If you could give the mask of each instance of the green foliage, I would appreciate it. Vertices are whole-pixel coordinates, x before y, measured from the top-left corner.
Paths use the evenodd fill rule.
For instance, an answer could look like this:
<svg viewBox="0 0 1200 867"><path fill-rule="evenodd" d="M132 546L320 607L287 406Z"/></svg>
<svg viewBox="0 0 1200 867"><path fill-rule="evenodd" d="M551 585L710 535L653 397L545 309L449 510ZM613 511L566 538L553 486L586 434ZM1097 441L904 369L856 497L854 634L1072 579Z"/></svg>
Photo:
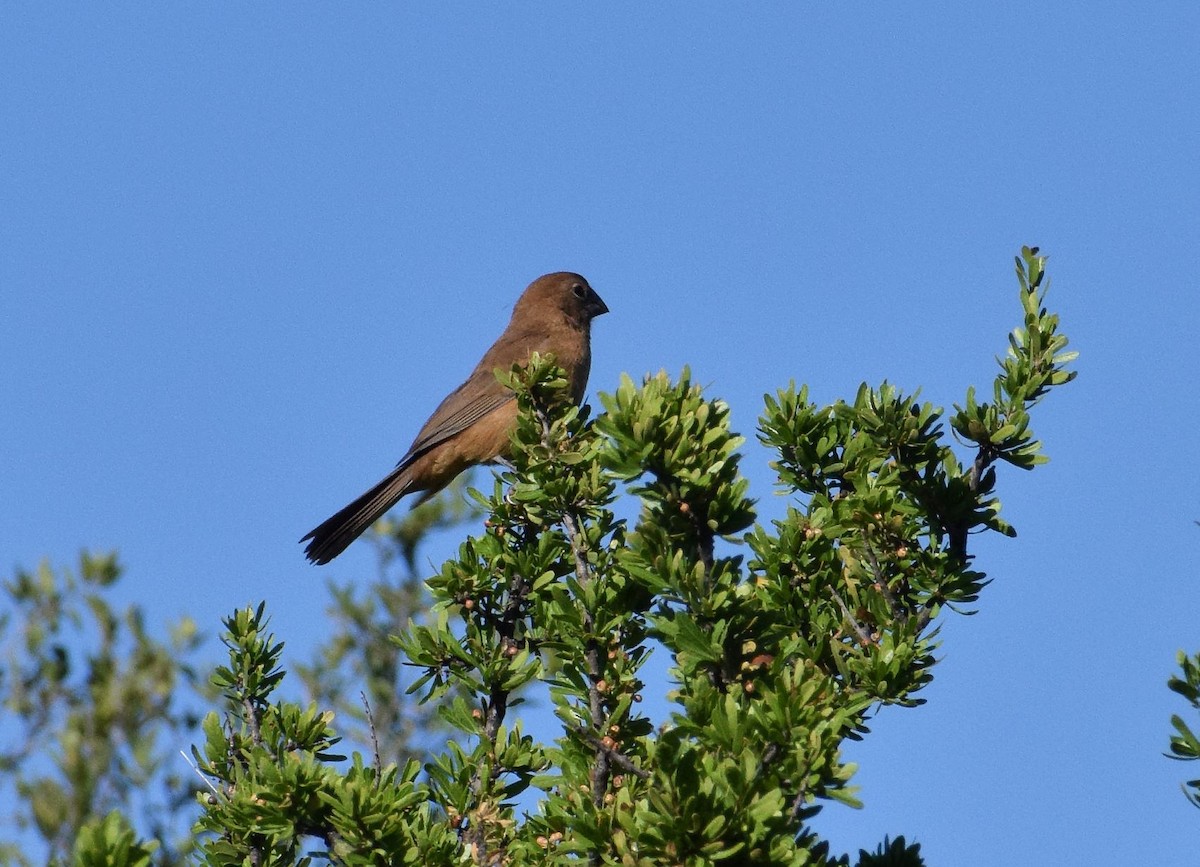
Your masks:
<svg viewBox="0 0 1200 867"><path fill-rule="evenodd" d="M856 867L923 867L924 862L920 855L920 844L907 845L904 837L900 836L894 840L885 839L883 843L872 853L860 849L859 859L856 863Z"/></svg>
<svg viewBox="0 0 1200 867"><path fill-rule="evenodd" d="M1200 711L1200 654L1190 657L1182 651L1178 651L1177 660L1182 676L1176 675L1171 677L1168 682L1169 688L1185 698L1191 705L1193 710ZM1171 723L1176 732L1170 739L1170 751L1166 754L1172 758L1184 761L1194 761L1200 758L1200 740L1180 715L1172 715ZM1200 779L1194 779L1186 782L1182 787L1185 795L1193 805L1200 807Z"/></svg>
<svg viewBox="0 0 1200 867"><path fill-rule="evenodd" d="M963 462L943 436L943 411L889 384L861 388L853 401L819 408L793 386L768 399L759 432L793 506L770 527L757 526L726 404L704 396L686 370L677 382L660 373L637 385L625 377L596 420L566 399L565 379L549 357L500 375L521 404L511 469L476 501L487 517L483 534L468 539L428 583L433 602L426 617L395 636L397 645L418 674L410 689L455 733L418 776L415 764L368 768L357 753L345 773L330 769L327 752L337 740L328 713L270 701L269 688L278 674L278 647L263 635L262 610L241 612L228 622L231 663L219 676L229 706L224 724L210 716L201 764L217 785L200 825L217 835L204 849L209 862L291 863L309 855L340 862L704 864L849 865L849 856L833 857L808 822L829 799L857 804L840 751L843 740L866 735L868 716L883 705L912 705L932 678L937 618L944 608L974 605L987 581L966 552L971 533L1012 530L998 515L996 461L1028 469L1045 460L1029 426L1029 409L1051 389L1073 378L1055 317L1044 309L1043 258L1027 247L1017 261L1024 324L1014 331L987 404L968 394L949 426L974 452ZM643 665L652 652L668 653L673 663L670 719L656 728L641 710ZM552 741L532 738L515 711L533 690L549 693L560 727ZM858 864L920 865L919 847L900 838L859 854ZM622 485L641 502L636 521L619 520L611 509Z"/></svg>
<svg viewBox="0 0 1200 867"><path fill-rule="evenodd" d="M1027 470L1047 460L1029 430L1028 408L1039 400L1053 387L1064 384L1074 378L1074 372L1066 370L1066 365L1078 355L1074 352L1063 352L1068 342L1066 337L1058 333L1058 316L1047 312L1042 303L1050 285L1044 274L1044 257L1038 256L1038 249L1025 247L1016 261L1016 273L1020 284L1024 323L1010 334L1008 354L998 360L1003 370L994 382L993 403L976 403L974 388L968 389L966 406L956 406L957 413L951 420L952 427L964 440L979 445L980 453L991 459L1000 459Z"/></svg>
<svg viewBox="0 0 1200 867"><path fill-rule="evenodd" d="M198 662L202 638L188 618L168 626L166 643L150 637L144 609L135 603L117 611L109 600L123 575L114 555L82 555L78 571L56 571L44 564L33 573L20 571L5 586L0 625L0 694L7 716L0 757L6 788L0 794L0 864L62 863L69 857L84 863L132 863L154 847L154 864L183 864L196 844L190 829L199 810L193 795L201 781L188 767L178 747L194 740L201 716L196 711L216 695L201 673L209 668ZM402 628L424 597L413 566L419 545L429 532L461 522L466 510L450 497L433 499L398 522L385 522L380 539L382 575L377 582L355 589L331 586L333 632L317 650L313 665L299 668L305 690L338 716L352 738L397 761L411 756L414 731L430 740L440 723L416 712L398 685L399 652L388 636ZM397 580L391 567L399 558L409 574ZM359 694L370 697L370 722ZM153 842L136 844L139 833ZM232 676L227 665L222 682Z"/></svg>
<svg viewBox="0 0 1200 867"><path fill-rule="evenodd" d="M443 824L433 822L425 790L415 782L420 766L410 759L404 766L366 767L358 754L348 771L340 772L332 766L344 758L332 751L339 740L331 726L333 714L311 704L304 708L289 702L270 702L284 675L279 663L284 646L268 633L263 605L255 609L241 609L225 621L223 640L229 652L229 665L218 667L213 678L227 704L224 717L212 712L204 720L205 745L193 750L199 769L210 781L210 792L201 795L203 810L196 829L203 834L200 854L205 864L293 864L317 855L347 864L403 863L407 864L446 863L454 848L454 836ZM311 837L315 850L305 852Z"/></svg>
<svg viewBox="0 0 1200 867"><path fill-rule="evenodd" d="M1057 333L1057 317L1044 309L1044 261L1035 248L1024 248L1017 262L1024 326L1014 331L993 388L995 404L976 404L973 389L951 420L953 430L977 448L972 460L963 464L942 436L942 411L884 382L877 390L862 386L853 401L820 408L807 400L807 390L792 387L767 400L760 439L778 451L777 470L784 489L798 493L802 502L769 532L758 527L748 539L769 602L761 608L780 613L779 622L763 632L775 641L758 645L772 656L800 653L833 678L833 687L884 703L915 704L913 694L929 681L934 635L928 628L943 607L974 604L986 581L966 553L968 535L989 528L1013 536L1014 530L1000 518L994 464L999 459L1027 469L1046 460L1029 427L1028 409L1054 387L1075 377L1065 366L1075 355L1061 352L1067 339Z"/></svg>
<svg viewBox="0 0 1200 867"><path fill-rule="evenodd" d="M159 845L156 841L142 842L137 840L136 833L121 814L114 810L101 820L91 820L81 828L73 849L73 863L79 867L147 867Z"/></svg>
<svg viewBox="0 0 1200 867"><path fill-rule="evenodd" d="M191 801L190 780L181 773L179 757L171 744L187 741L197 719L183 705L196 675L192 660L201 638L188 618L173 624L167 644L150 637L139 606L115 611L105 596L122 574L115 555L82 554L77 571L55 571L46 563L33 572L21 570L4 585L5 611L0 617L0 634L4 635L0 690L11 733L0 749L0 767L15 789L5 800L5 827L41 842L45 852L40 858L10 838L0 852L0 863L61 862L71 853L77 837L86 852L95 853L102 840L113 840L122 859L111 863L136 863L140 850L111 817L95 824L106 812L138 802L142 828L166 844L159 854L159 863L175 863L189 847L190 840L178 837L179 817ZM88 863L110 863L90 854Z"/></svg>

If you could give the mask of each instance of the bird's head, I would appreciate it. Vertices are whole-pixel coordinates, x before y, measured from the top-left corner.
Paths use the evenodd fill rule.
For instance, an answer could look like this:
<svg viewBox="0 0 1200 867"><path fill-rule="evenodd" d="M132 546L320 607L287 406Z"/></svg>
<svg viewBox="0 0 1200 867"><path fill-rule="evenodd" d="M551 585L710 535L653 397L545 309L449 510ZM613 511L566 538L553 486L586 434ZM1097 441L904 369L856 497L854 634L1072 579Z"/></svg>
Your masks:
<svg viewBox="0 0 1200 867"><path fill-rule="evenodd" d="M527 287L514 308L514 319L528 311L539 311L560 310L570 322L586 325L595 317L609 312L608 307L583 276L571 272L555 272L538 278Z"/></svg>

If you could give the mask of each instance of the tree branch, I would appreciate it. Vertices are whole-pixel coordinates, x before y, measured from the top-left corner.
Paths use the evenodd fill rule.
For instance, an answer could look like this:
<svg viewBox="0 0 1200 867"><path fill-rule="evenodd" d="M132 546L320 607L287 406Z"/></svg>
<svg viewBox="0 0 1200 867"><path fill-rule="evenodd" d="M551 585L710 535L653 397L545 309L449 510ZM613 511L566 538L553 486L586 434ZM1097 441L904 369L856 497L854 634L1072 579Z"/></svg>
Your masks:
<svg viewBox="0 0 1200 867"><path fill-rule="evenodd" d="M592 613L585 608L582 612L583 625L588 635L585 650L585 658L588 676L588 700L592 726L597 731L602 731L605 721L604 702L599 686L603 679L603 670L601 662L601 648L595 637L595 622ZM592 582L593 576L587 557L586 544L574 514L568 508L563 511L562 522L573 556L575 573L580 586L586 586ZM591 776L591 792L593 807L602 808L611 776L610 752L602 747L598 738L594 738L595 762ZM549 451L552 447L552 429L549 417L544 407L534 401L534 411L541 427L541 445Z"/></svg>

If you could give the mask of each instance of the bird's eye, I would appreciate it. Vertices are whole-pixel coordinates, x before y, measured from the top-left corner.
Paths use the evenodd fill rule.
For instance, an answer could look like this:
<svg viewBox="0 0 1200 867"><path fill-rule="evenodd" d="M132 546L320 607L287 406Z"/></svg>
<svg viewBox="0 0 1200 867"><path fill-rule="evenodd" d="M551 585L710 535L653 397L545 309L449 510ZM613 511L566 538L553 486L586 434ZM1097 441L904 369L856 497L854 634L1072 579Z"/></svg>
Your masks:
<svg viewBox="0 0 1200 867"><path fill-rule="evenodd" d="M586 295L586 291L582 284L573 284L571 291L574 296L579 299L583 299Z"/></svg>

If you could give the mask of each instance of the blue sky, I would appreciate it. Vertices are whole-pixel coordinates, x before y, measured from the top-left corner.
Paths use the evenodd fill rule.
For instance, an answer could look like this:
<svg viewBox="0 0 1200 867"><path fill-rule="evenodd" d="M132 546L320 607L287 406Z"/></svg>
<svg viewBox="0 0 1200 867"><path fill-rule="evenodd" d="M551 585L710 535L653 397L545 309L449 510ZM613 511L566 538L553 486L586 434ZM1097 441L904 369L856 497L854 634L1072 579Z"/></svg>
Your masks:
<svg viewBox="0 0 1200 867"><path fill-rule="evenodd" d="M504 324L517 294L538 273L565 268L585 273L613 311L595 324L592 391L614 389L621 373L691 370L732 406L763 521L783 513L754 430L762 395L797 379L825 402L885 377L947 407L972 383L986 385L1018 312L1010 259L1025 242L1050 254L1051 302L1080 355L1078 380L1034 414L1052 462L1032 475L1003 470L999 493L1020 538L978 540L979 565L993 577L975 617L946 620L941 665L923 708L882 713L869 740L852 748L865 810L830 806L816 822L838 850L873 846L887 832L921 840L930 864L1189 864L1200 817L1177 788L1194 770L1161 757L1179 701L1164 688L1178 648L1200 649L1200 497L1197 493L1197 275L1200 271L1200 114L1197 110L1200 5L940 3L849 10L826 4L591 6L346 5L6 4L0 10L0 450L0 570L73 562L80 548L119 549L128 574L119 591L162 622L188 612L210 633L233 607L265 597L293 661L304 659L323 631L324 579L374 575L371 547L357 545L323 572L305 564L297 538L388 470L442 395L459 383ZM455 544L447 537L426 552L437 561Z"/></svg>

